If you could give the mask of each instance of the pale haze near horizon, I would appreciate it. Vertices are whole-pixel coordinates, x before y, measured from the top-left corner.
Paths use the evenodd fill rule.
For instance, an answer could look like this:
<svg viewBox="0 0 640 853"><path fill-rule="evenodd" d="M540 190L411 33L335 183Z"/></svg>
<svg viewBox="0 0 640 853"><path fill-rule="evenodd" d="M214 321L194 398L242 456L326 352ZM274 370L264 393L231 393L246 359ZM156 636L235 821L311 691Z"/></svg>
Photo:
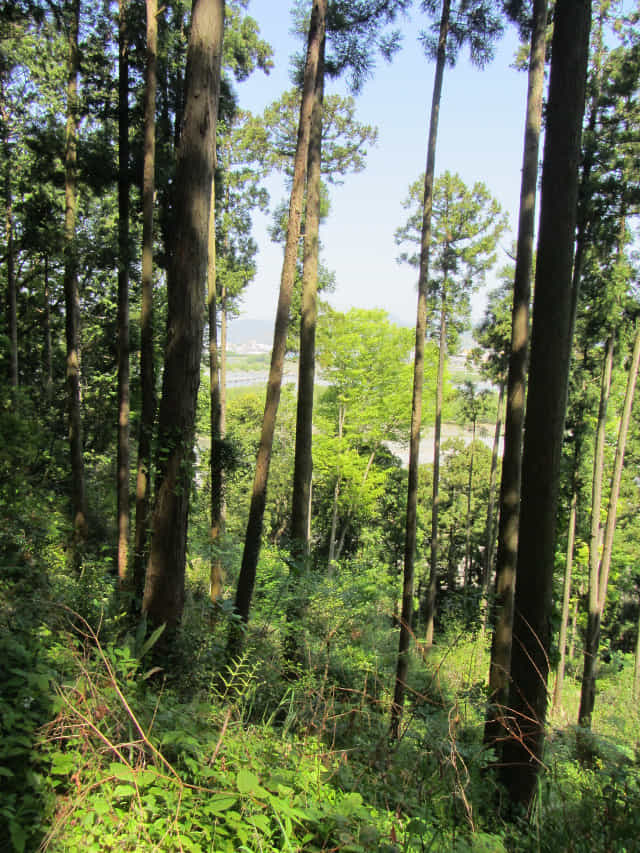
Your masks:
<svg viewBox="0 0 640 853"><path fill-rule="evenodd" d="M425 58L417 36L426 25L427 17L414 9L410 18L401 18L398 23L403 35L402 46L390 64L378 57L372 77L366 81L356 100L356 120L378 127L378 144L369 150L364 171L344 176L344 185L330 188L331 210L321 229L322 262L335 273L336 289L327 299L338 310L345 311L352 307L385 309L396 322L414 326L417 302L417 271L396 261L399 250L394 241L394 230L406 220L407 213L402 206L410 185L425 170L428 121L433 87L434 63ZM435 172L458 172L467 185L482 180L508 214L512 230L501 239L496 270L510 261L504 249L510 250L517 226L527 75L511 67L518 44L516 29L509 24L496 47L494 60L482 70L472 67L465 48L454 67L445 69ZM292 35L289 5L251 0L247 13L259 23L261 37L273 46L274 67L268 76L259 71L237 88L240 107L258 114L290 87L290 57L304 46ZM282 264L282 247L272 243L266 231L270 217L255 213L253 235L258 244L257 273L241 304L241 317L274 322ZM487 290L496 284L494 274L488 274L486 287L472 299L473 322L482 318ZM274 176L267 180L272 206L288 196L281 180ZM345 81L328 81L326 93L348 94Z"/></svg>

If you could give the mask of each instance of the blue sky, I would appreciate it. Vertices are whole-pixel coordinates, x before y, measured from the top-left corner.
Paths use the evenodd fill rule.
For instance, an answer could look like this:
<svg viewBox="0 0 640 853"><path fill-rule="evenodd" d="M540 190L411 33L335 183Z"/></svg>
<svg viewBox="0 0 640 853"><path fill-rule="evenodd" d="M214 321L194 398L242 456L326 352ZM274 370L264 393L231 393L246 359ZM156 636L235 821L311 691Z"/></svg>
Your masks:
<svg viewBox="0 0 640 853"><path fill-rule="evenodd" d="M329 298L333 306L342 311L351 307L384 308L398 321L414 325L417 299L415 271L395 261L398 253L393 233L406 217L402 204L410 185L425 168L428 118L432 95L434 66L424 56L417 38L426 18L417 11L399 23L403 32L402 48L390 65L381 59L357 100L358 120L379 127L378 145L370 151L365 171L347 176L343 186L331 188L331 213L321 233L324 263L336 273L336 291ZM513 229L517 223L527 75L510 68L518 42L515 30L509 27L497 47L494 61L482 71L472 67L465 52L455 68L445 70L436 161L436 173L448 170L458 172L467 184L482 180L508 213ZM241 106L258 113L289 87L289 57L301 46L290 33L291 21L288 3L251 0L248 13L258 21L262 37L273 46L275 67L268 76L258 73L237 88ZM255 216L254 234L259 246L258 273L244 300L243 316L273 321L281 273L282 249L269 241L265 217ZM286 196L282 183L273 178L268 184L274 204ZM485 300L478 294L473 303L474 321L481 317ZM330 82L328 92L346 93L343 85ZM510 249L513 233L502 240L502 246ZM506 254L500 249L498 266L508 261Z"/></svg>

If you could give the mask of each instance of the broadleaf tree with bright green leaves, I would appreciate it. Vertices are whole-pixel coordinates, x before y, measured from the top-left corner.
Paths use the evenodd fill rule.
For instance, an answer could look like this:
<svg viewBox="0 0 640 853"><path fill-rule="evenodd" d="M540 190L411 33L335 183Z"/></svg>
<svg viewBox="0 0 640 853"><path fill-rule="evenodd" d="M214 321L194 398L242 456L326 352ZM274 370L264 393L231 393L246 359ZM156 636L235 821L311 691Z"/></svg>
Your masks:
<svg viewBox="0 0 640 853"><path fill-rule="evenodd" d="M321 315L318 332L318 356L323 379L330 385L322 396L314 461L319 488L333 488L331 533L328 544L329 564L339 558L345 539L346 529L360 508L370 508L383 487L386 472L376 469L376 456L387 443L405 440L410 413L411 375L410 357L412 342L412 330L392 324L385 311L356 309L343 313L328 309Z"/></svg>

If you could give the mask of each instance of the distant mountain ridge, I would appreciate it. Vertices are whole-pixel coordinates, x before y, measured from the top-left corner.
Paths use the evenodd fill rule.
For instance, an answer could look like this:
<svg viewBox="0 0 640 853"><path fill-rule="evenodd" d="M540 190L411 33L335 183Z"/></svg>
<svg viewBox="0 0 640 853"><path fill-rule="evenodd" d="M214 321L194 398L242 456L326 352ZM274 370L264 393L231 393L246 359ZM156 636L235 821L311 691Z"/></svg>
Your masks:
<svg viewBox="0 0 640 853"><path fill-rule="evenodd" d="M228 332L228 340L230 345L240 345L255 342L259 344L271 345L273 338L273 322L261 319L241 317L230 321Z"/></svg>

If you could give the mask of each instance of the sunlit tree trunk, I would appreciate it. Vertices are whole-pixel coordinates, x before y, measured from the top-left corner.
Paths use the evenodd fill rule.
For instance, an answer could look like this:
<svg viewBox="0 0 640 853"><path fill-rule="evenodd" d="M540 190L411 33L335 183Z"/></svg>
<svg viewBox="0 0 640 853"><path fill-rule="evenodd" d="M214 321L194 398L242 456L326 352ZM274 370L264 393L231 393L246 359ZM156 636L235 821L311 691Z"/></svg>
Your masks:
<svg viewBox="0 0 640 853"><path fill-rule="evenodd" d="M124 586L127 577L128 563L129 516L129 421L130 399L129 376L129 211L129 107L128 100L129 90L128 29L127 22L128 0L119 0L119 35L118 42L119 54L118 77L118 241L118 377L117 388L118 410L117 451L117 568L120 587Z"/></svg>
<svg viewBox="0 0 640 853"><path fill-rule="evenodd" d="M584 594L584 585L580 583L574 603L571 619L571 629L569 643L567 653L567 662L573 663L575 655L575 649L576 639L578 634L577 623L580 606L580 602Z"/></svg>
<svg viewBox="0 0 640 853"><path fill-rule="evenodd" d="M226 429L227 393L227 349L228 327L227 297L225 284L222 281L220 294L221 312L220 347L220 432L222 439L226 435ZM221 507L221 517L224 523L226 502L223 493Z"/></svg>
<svg viewBox="0 0 640 853"><path fill-rule="evenodd" d="M320 50L311 125L307 174L307 193L303 260L302 299L296 433L294 465L291 529L292 544L297 555L304 555L309 551L310 503L312 472L312 433L315 366L315 341L317 318L317 290L319 243L322 125L324 78L324 38Z"/></svg>
<svg viewBox="0 0 640 853"><path fill-rule="evenodd" d="M529 308L530 304L539 148L544 80L547 10L547 0L534 0L524 142L516 263L512 312L512 329L506 392L507 396L499 506L498 540L496 558L496 596L489 679L489 700L483 742L494 747L503 732L502 717L508 694L511 659L514 599L521 488L522 440L524 422L529 334Z"/></svg>
<svg viewBox="0 0 640 853"><path fill-rule="evenodd" d="M78 122L77 113L79 62L78 37L80 10L80 0L70 0L66 8L66 21L69 55L67 86L67 113L65 158L64 274L66 353L66 369L69 415L69 433L71 464L71 491L74 561L77 570L80 565L82 548L87 536L86 502L81 407L80 378L78 266L76 242L77 190L77 134Z"/></svg>
<svg viewBox="0 0 640 853"><path fill-rule="evenodd" d="M146 54L144 108L144 148L142 202L143 211L141 298L141 347L140 362L141 408L138 443L134 556L134 586L137 599L141 600L143 592L150 516L150 483L152 438L156 407L154 367L153 324L153 245L155 178L155 116L157 81L157 0L146 0Z"/></svg>
<svg viewBox="0 0 640 853"><path fill-rule="evenodd" d="M223 471L220 393L220 376L217 326L215 212L215 178L212 183L209 228L208 272L207 277L208 299L209 352L210 374L210 438L211 442L210 459L211 491L210 513L211 517L210 534L212 549L210 567L210 600L216 602L222 590L223 578L222 562L219 550L220 538L224 531L224 521L222 512L223 500Z"/></svg>
<svg viewBox="0 0 640 853"><path fill-rule="evenodd" d="M547 683L549 663L551 599L555 549L557 501L573 325L572 308L572 276L582 125L584 110L591 13L590 0L556 0L550 81L547 108L540 216L524 446L522 458L522 481L512 645L508 735L503 747L502 776L511 804L530 807L543 755L547 702Z"/></svg>
<svg viewBox="0 0 640 853"><path fill-rule="evenodd" d="M291 298L296 267L299 234L304 192L315 84L325 24L326 0L313 0L303 83L300 115L288 220L287 234L274 333L274 337L263 421L241 566L235 600L235 611L242 623L247 624L255 580L258 558L261 544L270 460L281 389ZM240 650L243 634L235 623L229 637L228 656L233 657Z"/></svg>
<svg viewBox="0 0 640 853"><path fill-rule="evenodd" d="M577 511L577 505L578 489L575 480L575 470L574 473L574 484L569 517L565 571L563 589L563 599L559 637L559 659L557 667L553 698L553 711L561 709L563 684L564 680L571 592L572 571L574 554Z"/></svg>
<svg viewBox="0 0 640 853"><path fill-rule="evenodd" d="M224 0L195 0L192 11L185 82L184 119L177 154L173 219L173 237L167 278L168 300L167 340L159 416L156 502L153 516L151 545L146 575L143 610L153 622L174 625L181 619L184 602L185 561L192 460L206 298L205 291L207 272L210 200L214 166L224 20Z"/></svg>

